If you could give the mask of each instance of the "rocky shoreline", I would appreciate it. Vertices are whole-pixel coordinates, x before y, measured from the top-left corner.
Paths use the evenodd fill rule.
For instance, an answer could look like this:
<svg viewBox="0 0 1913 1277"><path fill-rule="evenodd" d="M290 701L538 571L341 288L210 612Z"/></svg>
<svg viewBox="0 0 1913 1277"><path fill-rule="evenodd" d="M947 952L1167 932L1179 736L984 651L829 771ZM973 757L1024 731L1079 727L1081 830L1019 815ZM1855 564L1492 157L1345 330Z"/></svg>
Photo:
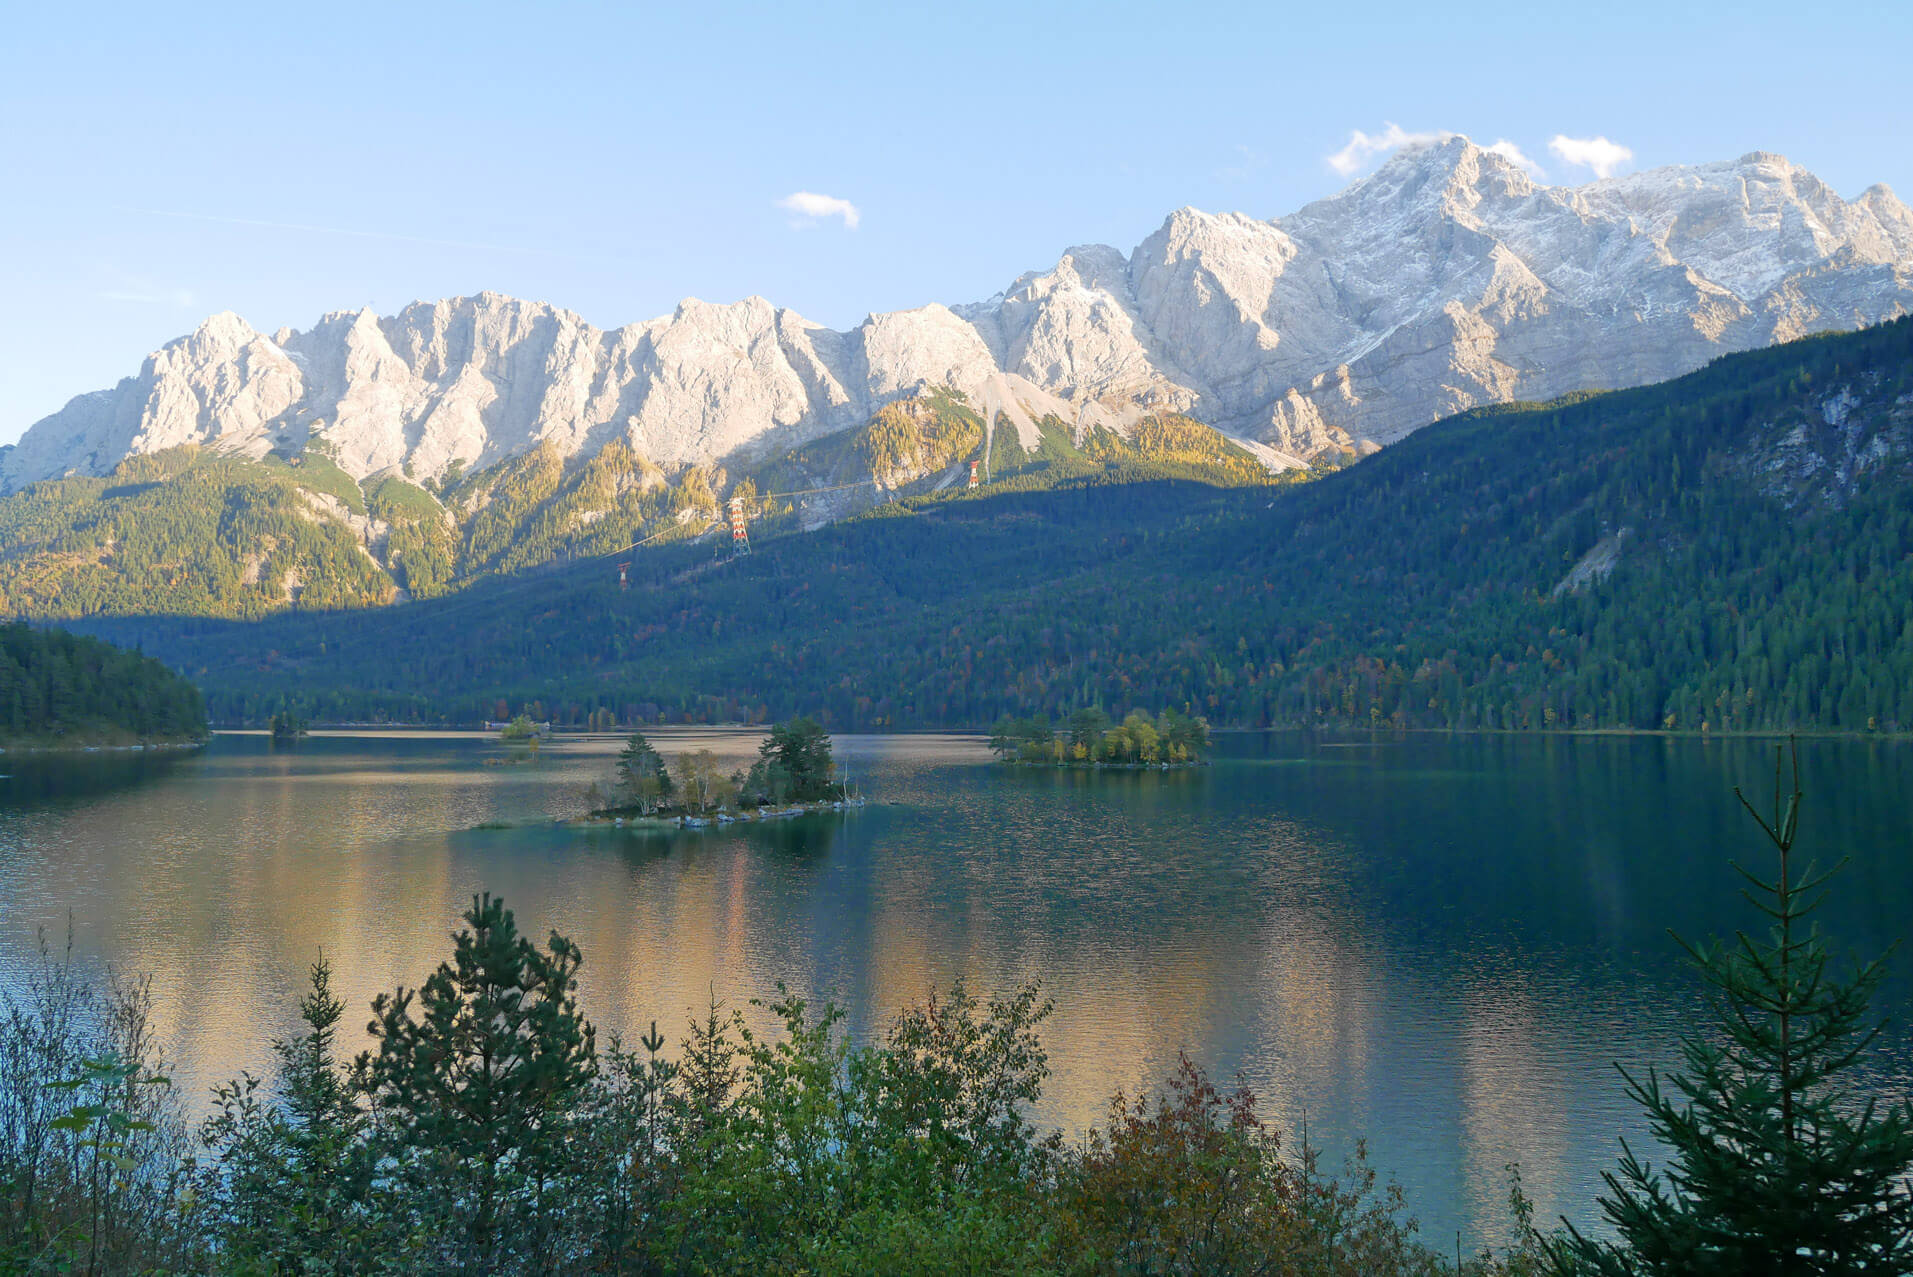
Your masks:
<svg viewBox="0 0 1913 1277"><path fill-rule="evenodd" d="M737 811L716 811L708 815L646 816L592 815L574 818L563 823L578 827L671 830L704 829L739 824L791 818L799 816L857 809L867 805L865 797L799 803Z"/></svg>

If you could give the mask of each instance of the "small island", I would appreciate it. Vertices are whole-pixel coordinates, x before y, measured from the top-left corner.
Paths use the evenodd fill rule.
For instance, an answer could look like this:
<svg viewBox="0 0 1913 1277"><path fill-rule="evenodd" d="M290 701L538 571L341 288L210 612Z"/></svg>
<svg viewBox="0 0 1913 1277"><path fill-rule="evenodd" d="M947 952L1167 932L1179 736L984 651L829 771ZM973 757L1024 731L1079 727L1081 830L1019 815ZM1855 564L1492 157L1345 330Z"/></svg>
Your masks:
<svg viewBox="0 0 1913 1277"><path fill-rule="evenodd" d="M508 744L524 745L535 750L542 736L550 730L550 723L535 723L528 713L520 713L498 727L499 741Z"/></svg>
<svg viewBox="0 0 1913 1277"><path fill-rule="evenodd" d="M1004 716L990 735L989 746L1001 762L1030 766L1141 769L1164 769L1204 765L1210 742L1209 727L1204 718L1167 708L1154 718L1144 710L1132 710L1118 723L1099 707L1075 711L1060 728L1053 727L1046 717L1017 718Z"/></svg>
<svg viewBox="0 0 1913 1277"><path fill-rule="evenodd" d="M773 727L750 768L725 775L711 749L686 750L668 763L641 733L631 734L608 788L595 782L587 788L584 823L691 828L861 806L864 801L837 779L830 738L816 719L801 717Z"/></svg>
<svg viewBox="0 0 1913 1277"><path fill-rule="evenodd" d="M269 721L269 733L274 744L292 743L306 736L308 731L306 723L296 708L288 702L284 702L281 709L272 715Z"/></svg>
<svg viewBox="0 0 1913 1277"><path fill-rule="evenodd" d="M496 729L499 742L509 748L506 756L485 759L484 765L488 767L506 767L531 765L537 761L541 743L552 727L549 722L534 722L528 712L523 712L504 722L486 722L486 729Z"/></svg>

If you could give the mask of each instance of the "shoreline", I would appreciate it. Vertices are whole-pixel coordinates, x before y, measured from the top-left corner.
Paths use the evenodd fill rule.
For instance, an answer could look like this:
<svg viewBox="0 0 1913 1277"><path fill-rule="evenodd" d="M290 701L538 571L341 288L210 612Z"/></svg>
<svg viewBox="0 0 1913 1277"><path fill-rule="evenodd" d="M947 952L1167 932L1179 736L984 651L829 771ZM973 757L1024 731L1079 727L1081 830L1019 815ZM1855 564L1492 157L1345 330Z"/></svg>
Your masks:
<svg viewBox="0 0 1913 1277"><path fill-rule="evenodd" d="M1883 730L1816 728L1729 729L1604 727L1581 728L1377 727L1364 724L1287 724L1260 726L1211 725L1213 734L1254 734L1308 732L1348 735L1381 736L1421 735L1551 737L1650 737L1716 739L1837 739L1897 741L1913 741L1913 729ZM768 724L728 723L669 723L605 728L559 727L541 739L554 743L572 739L621 736L632 730L671 731L768 731ZM309 733L433 733L463 736L488 734L480 727L441 724L350 722L306 724ZM847 736L989 736L991 727L940 726L874 730L846 730L836 734ZM268 728L218 725L211 732L223 735L265 735ZM132 749L137 746L87 747L56 746L47 749L102 748ZM18 752L27 747L7 747Z"/></svg>
<svg viewBox="0 0 1913 1277"><path fill-rule="evenodd" d="M1196 769L1210 765L1209 759L1174 762L1145 763L1141 762L1098 762L1083 760L1072 760L1057 762L1005 758L994 760L1000 765L1050 771L1060 770L1133 771L1164 771Z"/></svg>
<svg viewBox="0 0 1913 1277"><path fill-rule="evenodd" d="M801 816L859 809L867 804L867 797L798 803L779 807L763 807L734 812L714 812L707 815L641 816L586 815L553 822L576 828L610 828L632 830L673 831L715 828L723 826L792 818Z"/></svg>
<svg viewBox="0 0 1913 1277"><path fill-rule="evenodd" d="M127 744L104 744L100 743L51 745L11 744L0 746L0 755L44 755L149 752L171 752L203 749L209 743L209 739L194 741L152 741Z"/></svg>
<svg viewBox="0 0 1913 1277"><path fill-rule="evenodd" d="M1534 738L1652 737L1673 739L1774 740L1803 739L1874 740L1896 742L1913 741L1913 730L1894 731L1854 729L1728 729L1606 727L1537 729L1306 725L1262 727L1212 727L1212 733L1251 734L1301 732L1373 737L1417 735L1492 736Z"/></svg>

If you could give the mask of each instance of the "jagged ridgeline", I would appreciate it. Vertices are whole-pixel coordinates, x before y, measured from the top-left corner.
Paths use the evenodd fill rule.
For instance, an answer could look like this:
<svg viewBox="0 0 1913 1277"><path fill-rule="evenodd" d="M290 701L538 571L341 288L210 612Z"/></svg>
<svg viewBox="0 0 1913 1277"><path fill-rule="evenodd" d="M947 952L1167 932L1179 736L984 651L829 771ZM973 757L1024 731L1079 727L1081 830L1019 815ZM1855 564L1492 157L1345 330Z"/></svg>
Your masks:
<svg viewBox="0 0 1913 1277"><path fill-rule="evenodd" d="M959 391L939 389L886 406L862 427L833 434L755 468L689 467L671 478L616 438L588 457L564 458L550 443L469 476L455 467L436 481L418 482L387 471L357 482L334 462L321 438L294 457L275 453L256 460L189 446L128 458L109 476L46 480L0 500L0 612L50 618L147 614L252 619L290 608L321 610L368 607L443 596L483 578L611 553L642 539L652 549L699 539L721 548L720 509L731 495L745 497L756 539L814 527L906 495L967 493L972 460L988 490L1041 490L1073 482L1142 482L1172 478L1223 486L1277 482L1265 462L1210 427L1171 413L1085 423L1000 416L991 430Z"/></svg>
<svg viewBox="0 0 1913 1277"><path fill-rule="evenodd" d="M203 698L193 685L156 660L89 637L17 623L0 625L0 747L65 747L198 741L205 738L207 721Z"/></svg>
<svg viewBox="0 0 1913 1277"><path fill-rule="evenodd" d="M262 720L290 692L317 717L473 721L528 702L556 722L761 720L815 712L833 729L986 726L1003 715L1059 717L1085 705L1177 707L1223 726L1313 722L1452 727L1913 730L1913 319L1734 356L1661 386L1462 414L1313 483L1251 489L1165 479L1118 484L1110 472L1041 490L907 496L718 568L707 545L665 546L629 592L599 574L566 570L477 585L461 597L375 610L284 613L254 625L129 619L102 629L163 656L203 683L219 718ZM964 442L960 402L841 441L840 464L905 456L933 489ZM1097 447L1137 447L1141 429L1108 444L1045 430L1026 454L1069 445L1086 465ZM810 453L798 477L830 479L832 458Z"/></svg>

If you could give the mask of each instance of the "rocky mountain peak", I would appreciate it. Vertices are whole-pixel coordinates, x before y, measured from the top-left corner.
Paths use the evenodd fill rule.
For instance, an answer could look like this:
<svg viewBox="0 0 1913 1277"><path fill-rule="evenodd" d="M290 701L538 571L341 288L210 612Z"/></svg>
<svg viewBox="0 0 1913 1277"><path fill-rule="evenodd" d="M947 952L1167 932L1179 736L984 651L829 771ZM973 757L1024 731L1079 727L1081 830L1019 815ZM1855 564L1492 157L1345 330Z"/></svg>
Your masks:
<svg viewBox="0 0 1913 1277"><path fill-rule="evenodd" d="M891 400L948 384L1022 425L1032 414L1174 408L1299 459L1388 443L1440 416L1483 403L1664 380L1728 351L1913 310L1913 213L1883 186L1848 202L1786 157L1756 151L1730 162L1644 170L1575 187L1542 185L1506 157L1453 134L1403 148L1346 190L1279 219L1179 208L1129 254L1104 244L1071 247L1051 269L1024 273L986 302L875 314L847 332L828 329L755 295L729 304L686 298L670 315L604 332L569 311L492 292L413 304L384 319L367 310L334 312L309 329L264 336L226 312L158 351L118 388L76 398L0 457L0 490L73 471L103 474L128 455L194 442L251 453L298 448L319 430L355 476L406 466L423 478L459 463L469 472L541 446L575 460L621 438L647 463L670 471L693 464L757 458L860 423Z"/></svg>
<svg viewBox="0 0 1913 1277"><path fill-rule="evenodd" d="M1128 289L1129 260L1120 250L1108 245L1093 244L1074 246L1064 252L1055 269L1045 274L1031 274L1017 281L1017 286L1003 295L1005 301L1012 299L1025 304L1040 301L1052 295L1061 287L1120 294Z"/></svg>
<svg viewBox="0 0 1913 1277"><path fill-rule="evenodd" d="M234 312L228 310L215 313L202 320L188 336L162 349L169 350L183 346L197 353L238 350L261 336L247 321Z"/></svg>
<svg viewBox="0 0 1913 1277"><path fill-rule="evenodd" d="M1365 215L1383 222L1405 216L1434 217L1464 215L1485 199L1514 200L1530 197L1538 187L1528 173L1501 153L1482 148L1463 135L1455 134L1402 147L1369 175L1337 195L1311 205L1287 222L1325 215L1345 216L1350 207L1362 209Z"/></svg>

